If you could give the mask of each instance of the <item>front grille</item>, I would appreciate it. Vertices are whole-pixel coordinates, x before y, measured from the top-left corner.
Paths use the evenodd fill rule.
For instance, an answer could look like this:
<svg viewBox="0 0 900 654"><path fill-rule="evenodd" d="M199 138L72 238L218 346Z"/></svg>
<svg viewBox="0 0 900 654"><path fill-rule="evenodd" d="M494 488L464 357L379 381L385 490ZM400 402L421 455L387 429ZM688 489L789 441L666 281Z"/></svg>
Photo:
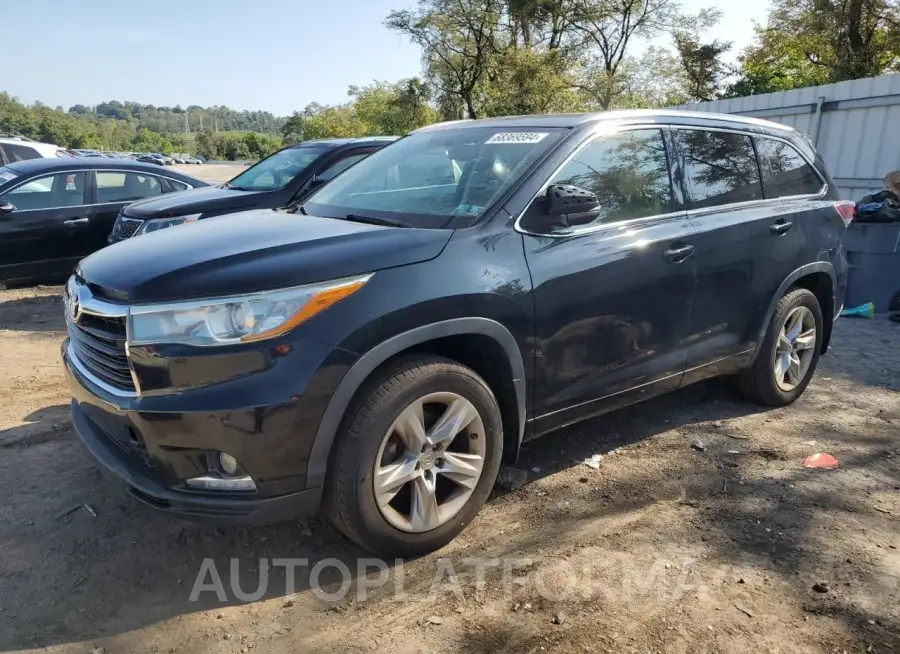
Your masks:
<svg viewBox="0 0 900 654"><path fill-rule="evenodd" d="M127 358L125 346L126 338L125 318L121 317L104 317L87 313L81 313L76 324L68 320L70 341L75 355L88 371L102 381L119 390L132 392L136 391Z"/></svg>
<svg viewBox="0 0 900 654"><path fill-rule="evenodd" d="M124 240L133 236L143 224L144 220L126 217L120 213L113 227L110 239L112 241Z"/></svg>

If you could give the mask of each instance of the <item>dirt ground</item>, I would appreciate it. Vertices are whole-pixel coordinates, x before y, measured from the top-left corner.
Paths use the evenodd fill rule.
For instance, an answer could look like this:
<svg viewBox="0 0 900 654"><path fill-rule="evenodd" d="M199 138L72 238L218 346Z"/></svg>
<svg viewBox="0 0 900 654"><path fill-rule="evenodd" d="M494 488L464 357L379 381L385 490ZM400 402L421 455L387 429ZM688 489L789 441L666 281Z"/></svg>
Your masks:
<svg viewBox="0 0 900 654"><path fill-rule="evenodd" d="M205 181L216 183L226 182L247 168L246 166L235 164L206 164L200 165L176 164L170 167L172 169Z"/></svg>
<svg viewBox="0 0 900 654"><path fill-rule="evenodd" d="M70 424L58 348L64 334L58 287L0 292L0 651L93 652L300 652L900 652L900 326L884 319L839 321L830 351L807 393L791 408L765 411L735 399L726 383L709 382L589 422L532 443L472 525L446 549L414 561L390 562L387 572L358 566L366 556L321 520L263 528L220 528L173 520L121 494L100 476L76 443ZM259 584L262 559L304 557L310 567L325 560L324 573L298 567L296 593L288 597L285 567L271 567L259 597L242 602L233 588L250 594ZM226 587L224 602L208 589L192 602L190 596L207 557ZM803 458L821 450L841 460L837 471L804 469ZM341 564L348 566L350 591L341 598ZM582 461L600 454L596 470Z"/></svg>

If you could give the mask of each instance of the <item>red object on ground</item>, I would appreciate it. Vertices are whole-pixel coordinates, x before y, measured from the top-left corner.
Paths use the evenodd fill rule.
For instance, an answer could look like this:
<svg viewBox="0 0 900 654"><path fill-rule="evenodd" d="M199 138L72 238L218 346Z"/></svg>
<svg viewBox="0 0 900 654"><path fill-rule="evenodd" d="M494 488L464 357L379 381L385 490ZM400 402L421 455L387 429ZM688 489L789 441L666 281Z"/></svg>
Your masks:
<svg viewBox="0 0 900 654"><path fill-rule="evenodd" d="M810 468L832 470L837 469L839 466L838 460L832 455L825 453L817 453L807 457L804 461L804 467Z"/></svg>

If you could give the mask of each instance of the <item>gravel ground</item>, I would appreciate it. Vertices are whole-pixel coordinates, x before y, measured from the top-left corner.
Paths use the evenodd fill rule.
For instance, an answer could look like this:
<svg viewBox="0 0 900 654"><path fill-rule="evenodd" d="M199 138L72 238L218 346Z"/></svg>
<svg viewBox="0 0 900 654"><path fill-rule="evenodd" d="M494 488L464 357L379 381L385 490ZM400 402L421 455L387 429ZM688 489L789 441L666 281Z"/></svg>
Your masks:
<svg viewBox="0 0 900 654"><path fill-rule="evenodd" d="M229 180L241 172L247 169L246 166L238 164L205 164L201 165L175 164L171 168L199 179L213 183L221 183Z"/></svg>
<svg viewBox="0 0 900 654"><path fill-rule="evenodd" d="M103 480L74 441L58 351L63 331L58 286L0 292L0 518L0 651L97 652L500 652L900 652L900 391L900 326L885 320L839 320L830 352L805 395L793 407L768 411L736 400L726 384L712 381L568 429L531 444L470 528L441 552L413 561L390 563L384 576L373 566L358 572L364 554L320 521L254 529L218 528L174 520L136 503ZM321 575L297 568L295 594L288 597L285 567L273 567L259 597L240 601L232 586L249 594L259 583L262 558L305 557L309 566L331 558ZM224 602L209 590L189 599L204 560L209 559L225 586ZM832 453L841 463L837 471L805 470L803 458L818 451ZM341 598L341 562L354 580ZM596 454L596 469L581 462Z"/></svg>

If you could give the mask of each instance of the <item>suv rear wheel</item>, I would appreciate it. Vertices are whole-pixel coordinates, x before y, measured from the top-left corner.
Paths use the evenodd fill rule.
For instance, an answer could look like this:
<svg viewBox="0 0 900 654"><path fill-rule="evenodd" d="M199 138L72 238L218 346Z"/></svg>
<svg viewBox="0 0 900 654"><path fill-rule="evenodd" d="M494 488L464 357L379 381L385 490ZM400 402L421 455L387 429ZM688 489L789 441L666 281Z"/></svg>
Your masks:
<svg viewBox="0 0 900 654"><path fill-rule="evenodd" d="M738 375L738 387L747 399L769 406L785 406L795 401L803 392L813 376L820 354L820 342L823 332L823 320L821 308L815 295L807 289L797 287L784 295L777 305L758 355L753 365Z"/></svg>
<svg viewBox="0 0 900 654"><path fill-rule="evenodd" d="M325 504L330 519L343 533L367 549L382 555L412 556L437 549L452 540L475 517L491 491L501 462L503 441L500 411L491 389L474 371L449 359L431 356L402 359L369 382L346 416L331 465Z"/></svg>

